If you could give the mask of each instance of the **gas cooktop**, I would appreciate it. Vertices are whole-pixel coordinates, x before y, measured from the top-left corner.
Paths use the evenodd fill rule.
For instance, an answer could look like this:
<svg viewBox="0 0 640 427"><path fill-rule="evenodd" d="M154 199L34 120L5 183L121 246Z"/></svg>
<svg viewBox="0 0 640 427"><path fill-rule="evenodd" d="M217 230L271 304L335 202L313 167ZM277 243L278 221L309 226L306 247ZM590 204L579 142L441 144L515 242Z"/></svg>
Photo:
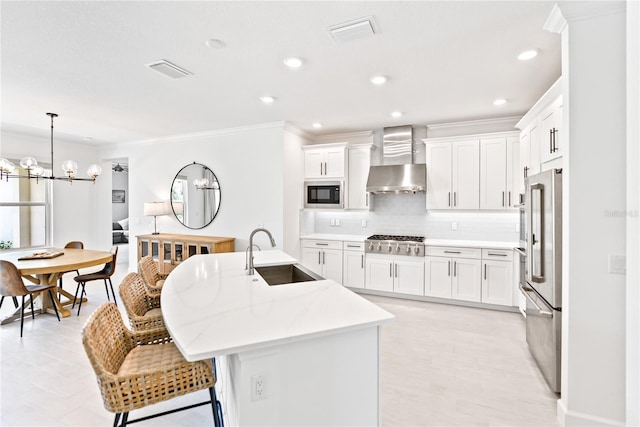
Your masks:
<svg viewBox="0 0 640 427"><path fill-rule="evenodd" d="M389 241L412 242L424 242L425 238L424 236L411 236L389 235L377 234L371 236L366 239L369 240L374 240L378 241L379 240Z"/></svg>
<svg viewBox="0 0 640 427"><path fill-rule="evenodd" d="M425 253L424 236L409 236L387 235L380 235L376 234L371 236L365 240L365 253L380 253L409 256L424 256Z"/></svg>

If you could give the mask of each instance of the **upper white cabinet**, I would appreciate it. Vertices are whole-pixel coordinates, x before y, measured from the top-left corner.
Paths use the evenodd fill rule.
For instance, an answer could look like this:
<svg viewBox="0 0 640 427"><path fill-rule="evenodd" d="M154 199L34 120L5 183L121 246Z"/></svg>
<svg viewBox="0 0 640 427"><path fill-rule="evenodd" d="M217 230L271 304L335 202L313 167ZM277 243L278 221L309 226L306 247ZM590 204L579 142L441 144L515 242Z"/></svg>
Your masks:
<svg viewBox="0 0 640 427"><path fill-rule="evenodd" d="M515 126L520 130L520 168L518 173L525 177L553 167L562 167L561 160L564 136L562 130L563 126L562 119L563 102L561 94L562 86L562 80L558 79L522 118ZM524 192L524 181L520 185L519 192Z"/></svg>
<svg viewBox="0 0 640 427"><path fill-rule="evenodd" d="M466 140L435 142L429 142L425 139L426 149L427 181L426 202L426 209L479 209L479 175L480 161L479 140Z"/></svg>
<svg viewBox="0 0 640 427"><path fill-rule="evenodd" d="M371 199L370 194L366 191L366 187L370 165L371 149L372 144L362 144L348 147L348 175L347 184L348 188L347 201L347 209L370 209Z"/></svg>
<svg viewBox="0 0 640 427"><path fill-rule="evenodd" d="M541 162L543 163L562 156L562 131L562 108L563 106L562 97L559 97L543 111L540 117L541 129L541 135L542 137L540 146L541 150Z"/></svg>
<svg viewBox="0 0 640 427"><path fill-rule="evenodd" d="M520 188L517 172L519 161L519 148L518 139L516 135L509 137L480 139L480 209L500 210L513 208L518 202L518 195Z"/></svg>
<svg viewBox="0 0 640 427"><path fill-rule="evenodd" d="M520 142L517 132L497 132L497 133L425 139L427 172L426 209L498 210L511 209L518 201L518 193L525 191L520 191L520 180L524 184L524 180L518 174L520 154Z"/></svg>
<svg viewBox="0 0 640 427"><path fill-rule="evenodd" d="M345 161L346 143L338 143L336 144L326 144L314 146L303 146L304 154L304 175L305 179L322 179L326 178L341 179L345 179Z"/></svg>

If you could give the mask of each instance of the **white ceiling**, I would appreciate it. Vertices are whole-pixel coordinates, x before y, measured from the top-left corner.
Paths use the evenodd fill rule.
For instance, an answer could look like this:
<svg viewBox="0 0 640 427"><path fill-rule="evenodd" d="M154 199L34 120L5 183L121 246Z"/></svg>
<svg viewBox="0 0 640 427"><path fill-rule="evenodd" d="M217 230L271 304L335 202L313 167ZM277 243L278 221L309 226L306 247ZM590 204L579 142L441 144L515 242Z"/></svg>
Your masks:
<svg viewBox="0 0 640 427"><path fill-rule="evenodd" d="M71 139L93 138L89 143L122 142L285 120L313 135L377 129L400 124L417 125L523 115L560 75L560 36L541 29L554 3L541 1L435 1L283 2L51 1L15 2L1 1L1 81L2 125L5 130L47 135L49 122L46 111L57 112L56 134ZM328 26L366 16L374 16L379 35L336 45L328 33ZM164 58L194 73L190 77L172 80L144 66ZM306 63L295 72L282 65L286 56L300 56ZM539 57L522 63L515 56L528 48L540 48ZM383 87L372 86L368 78L377 72L391 77ZM211 49L204 44L210 37L225 41L225 49ZM264 105L258 98L266 93L277 98L273 105ZM505 98L510 102L498 108L491 103L497 98ZM393 109L405 113L399 120L389 117ZM318 120L325 126L318 131L310 126Z"/></svg>

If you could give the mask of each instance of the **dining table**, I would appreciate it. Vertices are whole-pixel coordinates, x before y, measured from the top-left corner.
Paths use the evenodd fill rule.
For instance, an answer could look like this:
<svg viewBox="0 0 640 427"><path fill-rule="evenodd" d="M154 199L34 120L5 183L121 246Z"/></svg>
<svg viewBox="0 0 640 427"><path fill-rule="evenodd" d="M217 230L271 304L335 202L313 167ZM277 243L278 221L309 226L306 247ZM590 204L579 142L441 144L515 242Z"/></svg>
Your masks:
<svg viewBox="0 0 640 427"><path fill-rule="evenodd" d="M56 286L56 292L52 292L53 296L53 301L62 317L69 317L72 311L65 307L73 303L74 295L60 287L56 285L59 278L66 272L108 263L112 260L113 254L109 251L69 248L47 248L40 250L0 252L0 259L13 263L19 271L22 277L35 284ZM42 313L47 312L55 314L49 298L43 298L41 293L39 297L40 307L34 313ZM0 324L6 324L20 317L20 308L11 315L0 320ZM86 298L81 295L82 301L86 303ZM61 300L61 297L66 297L66 300Z"/></svg>

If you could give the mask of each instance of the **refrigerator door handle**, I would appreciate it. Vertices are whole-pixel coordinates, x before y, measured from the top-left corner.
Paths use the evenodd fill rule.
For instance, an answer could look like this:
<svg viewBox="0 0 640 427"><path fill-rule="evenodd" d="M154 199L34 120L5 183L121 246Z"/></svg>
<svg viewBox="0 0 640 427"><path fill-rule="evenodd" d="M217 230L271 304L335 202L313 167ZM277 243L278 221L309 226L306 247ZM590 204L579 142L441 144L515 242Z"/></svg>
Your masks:
<svg viewBox="0 0 640 427"><path fill-rule="evenodd" d="M551 311L543 310L529 294L529 293L534 291L530 287L525 287L521 284L520 283L519 287L524 296L532 303L538 312L538 315L544 317L553 317L553 313Z"/></svg>
<svg viewBox="0 0 640 427"><path fill-rule="evenodd" d="M541 283L546 280L544 268L544 252L545 244L544 240L545 232L544 216L545 212L544 199L544 185L541 183L535 183L530 185L531 205L529 208L531 213L531 228L529 232L531 244L531 251L528 253L530 265L531 279L534 282Z"/></svg>

